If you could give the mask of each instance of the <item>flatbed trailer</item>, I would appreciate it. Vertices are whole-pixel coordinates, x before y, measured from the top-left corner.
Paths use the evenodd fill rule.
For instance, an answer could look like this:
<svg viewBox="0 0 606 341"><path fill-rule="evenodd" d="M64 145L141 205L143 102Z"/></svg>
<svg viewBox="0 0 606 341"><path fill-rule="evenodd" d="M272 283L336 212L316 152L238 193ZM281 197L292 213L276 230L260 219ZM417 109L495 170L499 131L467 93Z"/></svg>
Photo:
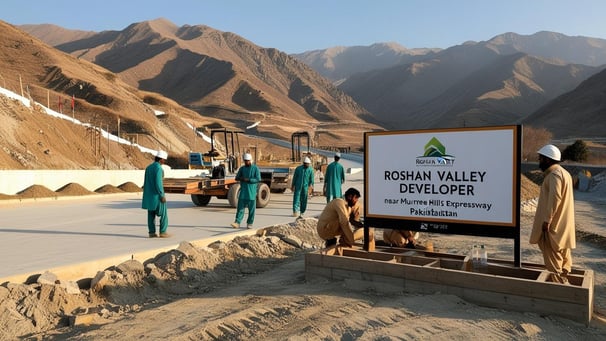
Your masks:
<svg viewBox="0 0 606 341"><path fill-rule="evenodd" d="M219 199L227 199L231 207L237 207L238 199L240 188L240 183L233 178L215 179L207 177L191 177L189 178L165 178L163 182L163 186L166 193L170 193L189 194L193 203L197 206L207 206L214 195ZM261 208L266 207L270 200L270 189L265 183L259 182L257 190L256 208Z"/></svg>

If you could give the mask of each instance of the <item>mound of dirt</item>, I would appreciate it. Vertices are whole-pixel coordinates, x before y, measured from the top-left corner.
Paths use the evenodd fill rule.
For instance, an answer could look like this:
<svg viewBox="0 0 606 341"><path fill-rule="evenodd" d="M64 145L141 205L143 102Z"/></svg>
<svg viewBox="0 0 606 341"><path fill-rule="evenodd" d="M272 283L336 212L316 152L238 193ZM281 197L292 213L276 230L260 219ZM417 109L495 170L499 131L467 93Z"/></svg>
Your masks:
<svg viewBox="0 0 606 341"><path fill-rule="evenodd" d="M98 193L122 193L125 192L121 189L115 186L107 184L96 189L95 192Z"/></svg>
<svg viewBox="0 0 606 341"><path fill-rule="evenodd" d="M77 183L70 183L58 189L56 192L67 196L79 196L84 195L95 194L95 193L85 188L81 185Z"/></svg>
<svg viewBox="0 0 606 341"><path fill-rule="evenodd" d="M531 200L538 197L540 193L540 186L532 180L525 174L522 174L521 178L520 191L520 199L522 202L526 201Z"/></svg>
<svg viewBox="0 0 606 341"><path fill-rule="evenodd" d="M295 256L303 255L306 250L322 248L323 242L315 231L317 219L306 219L287 225L279 225L260 230L254 236L239 236L228 242L217 242L201 249L188 242L182 242L177 249L162 253L147 261L130 260L98 273L92 281L79 281L80 290L68 290L69 286L58 279L53 284L40 280L50 274L44 274L34 279L37 283L25 284L8 283L0 287L0 327L3 335L17 338L37 336L43 339L61 334L60 339L79 331L67 327L80 319L90 318L101 324L118 320L133 312L162 303L173 301L182 296L199 294L226 286L247 276L265 272Z"/></svg>
<svg viewBox="0 0 606 341"><path fill-rule="evenodd" d="M33 185L17 193L18 198L33 198L54 197L58 196L63 195L51 190L44 186L38 185Z"/></svg>
<svg viewBox="0 0 606 341"><path fill-rule="evenodd" d="M542 184L544 176L542 171L540 170L534 170L532 171L531 171L523 173L524 177L525 176L534 183L540 186Z"/></svg>
<svg viewBox="0 0 606 341"><path fill-rule="evenodd" d="M141 192L142 190L142 188L132 182L126 182L118 186L118 188L125 192Z"/></svg>

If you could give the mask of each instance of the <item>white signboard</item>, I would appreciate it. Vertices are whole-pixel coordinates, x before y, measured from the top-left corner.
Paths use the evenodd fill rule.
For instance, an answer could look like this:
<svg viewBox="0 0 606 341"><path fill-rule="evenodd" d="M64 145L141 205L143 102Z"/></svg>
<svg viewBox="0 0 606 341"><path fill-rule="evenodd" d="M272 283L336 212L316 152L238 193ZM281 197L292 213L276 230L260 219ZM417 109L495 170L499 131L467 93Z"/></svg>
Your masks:
<svg viewBox="0 0 606 341"><path fill-rule="evenodd" d="M473 224L515 226L517 155L516 126L474 128L366 133L366 177L365 204L367 217L402 219L421 221L442 221Z"/></svg>

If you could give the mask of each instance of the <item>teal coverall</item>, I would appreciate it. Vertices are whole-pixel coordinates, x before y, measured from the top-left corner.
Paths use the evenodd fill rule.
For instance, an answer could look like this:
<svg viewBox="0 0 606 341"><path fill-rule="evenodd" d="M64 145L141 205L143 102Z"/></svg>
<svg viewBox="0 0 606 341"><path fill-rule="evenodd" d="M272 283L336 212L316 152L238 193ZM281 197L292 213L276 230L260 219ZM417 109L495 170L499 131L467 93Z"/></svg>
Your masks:
<svg viewBox="0 0 606 341"><path fill-rule="evenodd" d="M244 166L240 167L236 175L235 179L240 182L240 189L235 220L236 223L240 224L244 216L244 211L247 206L248 212L247 224L251 226L254 222L256 207L257 185L261 180L260 172L257 166L253 164L249 166Z"/></svg>
<svg viewBox="0 0 606 341"><path fill-rule="evenodd" d="M327 203L336 198L342 198L342 185L345 180L345 175L344 168L338 161L334 161L327 166L324 179L325 183L324 189Z"/></svg>
<svg viewBox="0 0 606 341"><path fill-rule="evenodd" d="M161 164L158 162L154 162L145 168L142 203L142 208L148 210L148 230L149 234L156 234L155 217L160 216L160 234L166 233L168 225L168 221L166 203L161 203L161 198L165 197L163 182L164 173Z"/></svg>
<svg viewBox="0 0 606 341"><path fill-rule="evenodd" d="M308 191L310 186L313 187L314 183L314 171L312 167L306 166L305 164L297 167L295 170L292 182L293 198L293 213L298 213L302 215L306 210L307 206L308 196Z"/></svg>

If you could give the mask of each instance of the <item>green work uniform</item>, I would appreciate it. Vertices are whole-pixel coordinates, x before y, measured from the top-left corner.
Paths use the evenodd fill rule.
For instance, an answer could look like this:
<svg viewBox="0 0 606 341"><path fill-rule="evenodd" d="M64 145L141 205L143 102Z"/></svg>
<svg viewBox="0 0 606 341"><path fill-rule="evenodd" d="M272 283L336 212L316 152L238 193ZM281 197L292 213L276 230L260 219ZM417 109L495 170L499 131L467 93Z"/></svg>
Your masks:
<svg viewBox="0 0 606 341"><path fill-rule="evenodd" d="M261 180L260 172L257 166L253 164L249 166L244 166L240 167L236 175L235 179L240 182L240 190L238 198L238 202L235 221L236 223L240 224L244 216L244 209L248 207L248 213L247 224L251 226L254 222L256 207L257 185Z"/></svg>
<svg viewBox="0 0 606 341"><path fill-rule="evenodd" d="M308 198L308 193L309 187L314 185L314 171L312 167L308 166L300 165L295 170L292 182L293 192L293 212L296 213L298 212L302 215L306 211Z"/></svg>
<svg viewBox="0 0 606 341"><path fill-rule="evenodd" d="M160 217L160 233L162 234L166 233L168 222L166 203L161 203L161 198L165 197L163 182L164 173L161 164L158 162L154 162L145 168L142 203L142 208L148 210L148 232L153 235L156 231L155 220L156 215Z"/></svg>
<svg viewBox="0 0 606 341"><path fill-rule="evenodd" d="M325 183L325 194L327 203L336 198L342 198L342 185L345 180L345 175L344 168L341 164L336 161L334 161L327 166L324 179Z"/></svg>

